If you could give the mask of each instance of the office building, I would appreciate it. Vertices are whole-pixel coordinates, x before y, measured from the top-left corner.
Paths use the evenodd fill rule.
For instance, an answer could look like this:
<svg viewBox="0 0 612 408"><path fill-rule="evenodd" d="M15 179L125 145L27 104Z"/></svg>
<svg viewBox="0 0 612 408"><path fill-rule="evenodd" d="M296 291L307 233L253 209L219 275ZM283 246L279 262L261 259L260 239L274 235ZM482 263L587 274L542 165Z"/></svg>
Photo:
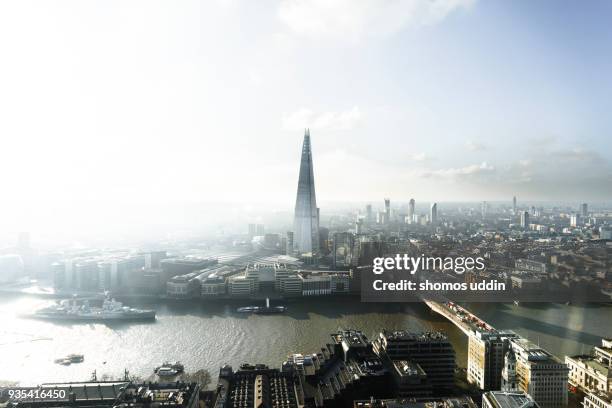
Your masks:
<svg viewBox="0 0 612 408"><path fill-rule="evenodd" d="M521 228L526 229L529 227L529 212L527 211L522 211L520 217L520 224Z"/></svg>
<svg viewBox="0 0 612 408"><path fill-rule="evenodd" d="M376 223L382 225L384 225L388 223L387 213L383 211L378 211L376 217Z"/></svg>
<svg viewBox="0 0 612 408"><path fill-rule="evenodd" d="M161 261L167 258L167 254L166 251L154 251L143 254L145 258L144 261L144 269L157 269L161 268Z"/></svg>
<svg viewBox="0 0 612 408"><path fill-rule="evenodd" d="M257 280L253 278L248 278L243 274L229 277L227 281L227 290L229 295L235 297L249 297L257 293L258 289L258 284Z"/></svg>
<svg viewBox="0 0 612 408"><path fill-rule="evenodd" d="M286 236L286 247L285 254L288 255L292 255L294 252L294 233L291 231L287 231Z"/></svg>
<svg viewBox="0 0 612 408"><path fill-rule="evenodd" d="M513 214L516 214L517 212L517 199L515 195L513 198Z"/></svg>
<svg viewBox="0 0 612 408"><path fill-rule="evenodd" d="M599 228L599 231L600 239L608 240L612 240L612 227L611 227L608 225L604 225Z"/></svg>
<svg viewBox="0 0 612 408"><path fill-rule="evenodd" d="M516 356L516 371L518 386L519 390L529 394L541 408L561 408L566 406L568 402L568 366L545 350L522 338L516 338L511 340L511 346Z"/></svg>
<svg viewBox="0 0 612 408"><path fill-rule="evenodd" d="M147 255L128 255L126 256L120 256L106 259L98 263L98 270L99 274L98 283L98 288L103 291L119 291L127 286L132 274L143 269L147 263ZM155 265L159 268L162 260L161 256L165 256L165 252L162 253L151 253L149 259L149 264Z"/></svg>
<svg viewBox="0 0 612 408"><path fill-rule="evenodd" d="M414 199L410 199L409 203L408 214L407 218L409 221L409 223L413 223L414 218L415 214L415 201Z"/></svg>
<svg viewBox="0 0 612 408"><path fill-rule="evenodd" d="M430 332L416 333L405 331L393 331L383 330L374 344L374 349L380 357L393 361L400 360L406 360L419 365L425 373L430 384L435 388L448 389L452 388L454 384L454 373L456 365L455 358L455 352L446 335L440 332Z"/></svg>
<svg viewBox="0 0 612 408"><path fill-rule="evenodd" d="M304 136L301 158L298 184L294 218L294 248L298 253L305 254L317 254L319 251L319 213L316 202L316 200L313 165L310 136L309 130L307 129Z"/></svg>
<svg viewBox="0 0 612 408"><path fill-rule="evenodd" d="M297 271L289 268L285 265L280 265L275 265L274 271L275 287L276 291L286 297L295 297L302 296L302 280L298 275Z"/></svg>
<svg viewBox="0 0 612 408"><path fill-rule="evenodd" d="M436 226L438 222L438 212L437 203L432 203L430 209L430 223L434 226Z"/></svg>
<svg viewBox="0 0 612 408"><path fill-rule="evenodd" d="M248 235L250 239L251 239L257 235L256 224L252 223L248 224Z"/></svg>
<svg viewBox="0 0 612 408"><path fill-rule="evenodd" d="M265 234L265 228L263 224L256 224L255 235L258 236L264 236Z"/></svg>
<svg viewBox="0 0 612 408"><path fill-rule="evenodd" d="M386 198L384 199L385 207L385 219L386 223L389 223L391 220L391 214L390 203L390 199Z"/></svg>
<svg viewBox="0 0 612 408"><path fill-rule="evenodd" d="M331 280L331 276L327 274L300 274L302 285L302 296L311 296L328 295L332 293Z"/></svg>
<svg viewBox="0 0 612 408"><path fill-rule="evenodd" d="M514 332L481 331L477 331L469 336L468 345L468 357L467 378L468 382L476 385L481 389L486 391L491 390L501 390L502 371L504 367L506 354L510 347L510 339L518 337Z"/></svg>
<svg viewBox="0 0 612 408"><path fill-rule="evenodd" d="M83 291L89 291L94 292L98 291L99 277L99 267L97 259L84 259L77 261L74 265L74 272L76 279L76 289Z"/></svg>
<svg viewBox="0 0 612 408"><path fill-rule="evenodd" d="M374 217L373 213L372 206L373 205L370 204L366 205L366 223L368 224L372 224L374 221Z"/></svg>
<svg viewBox="0 0 612 408"><path fill-rule="evenodd" d="M589 217L588 216L588 204L586 203L582 203L581 208L581 216L585 218Z"/></svg>
<svg viewBox="0 0 612 408"><path fill-rule="evenodd" d="M0 255L0 283L11 283L16 281L24 276L24 264L21 256L14 254L8 254L6 255ZM55 279L60 283L63 279L63 272L55 275ZM52 266L52 271L61 268L54 263Z"/></svg>

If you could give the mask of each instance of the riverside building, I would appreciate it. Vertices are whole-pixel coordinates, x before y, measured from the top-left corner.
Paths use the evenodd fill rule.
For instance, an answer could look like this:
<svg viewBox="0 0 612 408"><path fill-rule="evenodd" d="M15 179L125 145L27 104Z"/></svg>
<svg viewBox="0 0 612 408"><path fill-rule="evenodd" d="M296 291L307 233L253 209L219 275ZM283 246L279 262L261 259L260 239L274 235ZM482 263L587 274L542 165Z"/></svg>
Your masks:
<svg viewBox="0 0 612 408"><path fill-rule="evenodd" d="M388 362L406 360L419 366L426 375L429 383L436 388L449 389L454 386L454 371L456 366L455 357L455 352L450 342L445 334L440 332L431 332L415 333L407 331L394 331L382 330L374 344L374 351Z"/></svg>
<svg viewBox="0 0 612 408"><path fill-rule="evenodd" d="M505 357L510 347L510 339L519 337L511 331L502 332L481 330L483 331L476 331L469 336L468 345L468 357L467 378L468 382L476 385L481 389L486 391L491 390L501 390L502 371L505 363Z"/></svg>
<svg viewBox="0 0 612 408"><path fill-rule="evenodd" d="M558 408L565 407L568 402L567 384L568 384L568 370L567 365L560 361L550 353L525 339L519 338L511 340L511 345L516 356L516 373L519 390L523 391L533 397L540 407L545 408Z"/></svg>
<svg viewBox="0 0 612 408"><path fill-rule="evenodd" d="M612 392L612 340L603 338L601 346L594 347L592 353L588 355L566 356L565 361L569 369L569 381L570 385L584 392L596 391L607 393Z"/></svg>

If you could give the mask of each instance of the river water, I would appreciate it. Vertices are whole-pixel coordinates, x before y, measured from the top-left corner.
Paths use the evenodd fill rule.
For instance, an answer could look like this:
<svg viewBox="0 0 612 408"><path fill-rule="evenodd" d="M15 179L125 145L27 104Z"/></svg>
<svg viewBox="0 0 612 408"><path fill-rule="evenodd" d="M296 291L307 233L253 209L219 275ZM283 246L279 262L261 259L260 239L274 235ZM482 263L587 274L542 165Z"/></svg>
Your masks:
<svg viewBox="0 0 612 408"><path fill-rule="evenodd" d="M465 366L467 358L467 337L456 327L421 304L370 304L347 298L311 298L288 304L289 312L279 315L242 315L235 312L236 305L206 304L175 304L149 305L143 303L132 306L156 308L158 321L152 323L92 324L72 324L37 321L20 316L48 305L53 301L24 295L4 296L0 300L0 381L18 381L23 385L34 385L42 382L61 381L80 381L89 379L95 369L99 378L105 374L116 376L122 375L126 367L133 374L147 379L154 368L166 360L181 360L189 371L208 368L215 379L219 367L226 363L236 366L243 362L264 363L278 368L290 352L313 353L329 340L329 334L340 328L359 328L372 338L382 329L443 330L448 334L456 350L459 365ZM586 352L603 337L612 337L612 305L560 305L556 304L514 305L488 303L468 306L471 310L498 329L511 329L539 344L562 359L564 355ZM55 365L54 360L72 353L85 354L85 362L68 366Z"/></svg>

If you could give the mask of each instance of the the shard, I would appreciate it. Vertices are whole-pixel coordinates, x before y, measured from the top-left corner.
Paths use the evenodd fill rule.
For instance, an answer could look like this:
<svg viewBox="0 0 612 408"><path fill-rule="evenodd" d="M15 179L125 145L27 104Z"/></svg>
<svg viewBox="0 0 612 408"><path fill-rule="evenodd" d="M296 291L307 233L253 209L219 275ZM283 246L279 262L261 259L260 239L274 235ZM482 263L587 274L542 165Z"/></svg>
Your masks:
<svg viewBox="0 0 612 408"><path fill-rule="evenodd" d="M312 155L309 129L306 129L302 148L300 167L294 218L294 248L296 252L303 254L308 253L317 254L319 251L319 218L315 192Z"/></svg>

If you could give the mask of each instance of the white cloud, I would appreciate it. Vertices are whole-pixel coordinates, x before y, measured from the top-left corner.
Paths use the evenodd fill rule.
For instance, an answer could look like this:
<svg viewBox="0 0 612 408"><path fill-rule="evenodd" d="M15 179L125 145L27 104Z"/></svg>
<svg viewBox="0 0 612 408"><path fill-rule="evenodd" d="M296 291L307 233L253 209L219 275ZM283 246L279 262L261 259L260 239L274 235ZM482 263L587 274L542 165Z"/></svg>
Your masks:
<svg viewBox="0 0 612 408"><path fill-rule="evenodd" d="M337 112L332 111L326 112L315 112L309 109L305 108L300 109L283 117L283 128L292 131L308 128L318 130L351 130L358 126L362 120L363 116L358 106L345 111Z"/></svg>
<svg viewBox="0 0 612 408"><path fill-rule="evenodd" d="M279 18L292 30L296 33L312 37L331 37L355 40L365 36L382 36L389 35L408 27L417 27L437 23L456 10L469 8L476 0L283 0L280 4L278 11Z"/></svg>
<svg viewBox="0 0 612 408"><path fill-rule="evenodd" d="M434 170L427 171L423 173L423 176L428 177L455 178L462 178L475 176L482 175L487 175L491 174L495 172L495 167L490 165L485 162L480 163L482 164L475 164L457 168L450 168Z"/></svg>
<svg viewBox="0 0 612 408"><path fill-rule="evenodd" d="M412 160L417 161L425 161L430 160L430 158L426 153L422 152L418 153L416 153L411 156Z"/></svg>
<svg viewBox="0 0 612 408"><path fill-rule="evenodd" d="M486 150L486 145L480 142L471 140L466 141L466 146L468 150L473 152Z"/></svg>
<svg viewBox="0 0 612 408"><path fill-rule="evenodd" d="M558 150L552 152L552 156L559 159L571 161L587 162L588 161L597 162L602 161L602 157L597 153L593 151L581 148L576 148L572 149Z"/></svg>

